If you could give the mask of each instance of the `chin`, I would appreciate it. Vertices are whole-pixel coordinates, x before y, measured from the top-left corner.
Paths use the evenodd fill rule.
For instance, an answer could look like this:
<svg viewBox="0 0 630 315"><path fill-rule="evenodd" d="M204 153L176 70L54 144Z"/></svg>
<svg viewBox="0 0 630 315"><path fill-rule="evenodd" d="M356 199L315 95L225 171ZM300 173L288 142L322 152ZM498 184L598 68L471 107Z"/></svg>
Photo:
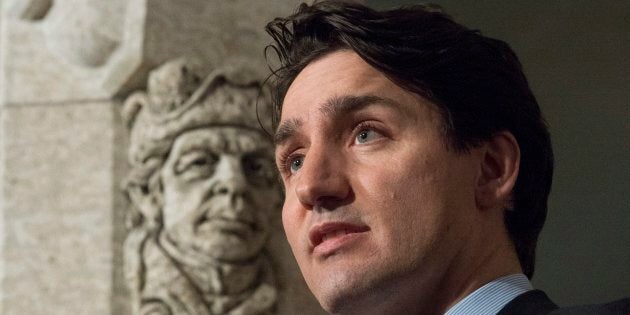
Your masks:
<svg viewBox="0 0 630 315"><path fill-rule="evenodd" d="M348 273L333 272L327 277L317 282L314 292L316 297L323 309L332 314L362 314L371 313L369 310L374 299L379 298L374 279L365 279L366 274L361 272L346 274Z"/></svg>
<svg viewBox="0 0 630 315"><path fill-rule="evenodd" d="M410 283L409 272L405 272L404 268L397 269L392 266L387 267L369 266L354 266L343 271L339 270L326 273L329 277L321 277L313 290L322 308L332 314L387 314L406 313L404 304L408 303L405 298L410 292L413 296L411 289L415 286Z"/></svg>
<svg viewBox="0 0 630 315"><path fill-rule="evenodd" d="M260 254L264 246L264 243L257 240L244 240L233 236L217 235L211 238L204 237L195 240L195 247L203 254L218 260L228 261L232 261L236 262L241 261L248 260Z"/></svg>
<svg viewBox="0 0 630 315"><path fill-rule="evenodd" d="M375 313L372 303L375 299L383 298L374 292L373 290L371 294L362 289L354 287L355 288L347 288L343 290L338 290L334 292L329 292L319 295L318 298L323 309L332 314L368 314Z"/></svg>

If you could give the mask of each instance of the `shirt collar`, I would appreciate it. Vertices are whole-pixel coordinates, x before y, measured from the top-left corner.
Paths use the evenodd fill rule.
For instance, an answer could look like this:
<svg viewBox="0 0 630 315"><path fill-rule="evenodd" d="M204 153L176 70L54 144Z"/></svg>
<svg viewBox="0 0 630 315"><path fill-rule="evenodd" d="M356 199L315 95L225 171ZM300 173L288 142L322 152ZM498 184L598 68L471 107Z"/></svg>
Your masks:
<svg viewBox="0 0 630 315"><path fill-rule="evenodd" d="M488 283L471 293L448 310L444 315L479 314L496 314L508 303L519 295L534 289L531 284L526 275L518 273L505 276L494 280Z"/></svg>

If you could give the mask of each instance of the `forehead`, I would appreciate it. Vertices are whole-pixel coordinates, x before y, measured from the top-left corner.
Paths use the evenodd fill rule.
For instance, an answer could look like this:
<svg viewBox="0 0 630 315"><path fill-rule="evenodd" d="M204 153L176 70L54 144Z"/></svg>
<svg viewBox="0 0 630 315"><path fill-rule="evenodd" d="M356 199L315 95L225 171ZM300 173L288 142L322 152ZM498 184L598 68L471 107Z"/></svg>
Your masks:
<svg viewBox="0 0 630 315"><path fill-rule="evenodd" d="M171 155L180 155L190 151L197 150L212 151L217 153L238 154L271 150L271 142L259 131L251 129L238 127L210 127L188 131L177 137L173 145Z"/></svg>
<svg viewBox="0 0 630 315"><path fill-rule="evenodd" d="M329 54L311 63L300 72L289 88L284 99L280 120L281 122L297 118L304 118L316 113L315 111L332 98L341 97L349 95L355 96L372 95L387 99L394 100L401 104L415 104L419 102L426 103L420 96L403 89L391 81L382 73L365 62L362 58L352 51L348 50L341 50Z"/></svg>

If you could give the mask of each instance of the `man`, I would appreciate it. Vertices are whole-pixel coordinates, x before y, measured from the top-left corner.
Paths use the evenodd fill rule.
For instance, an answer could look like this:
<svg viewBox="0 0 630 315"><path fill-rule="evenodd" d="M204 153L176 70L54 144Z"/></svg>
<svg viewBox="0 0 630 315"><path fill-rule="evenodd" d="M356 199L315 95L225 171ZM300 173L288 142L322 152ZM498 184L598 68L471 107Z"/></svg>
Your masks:
<svg viewBox="0 0 630 315"><path fill-rule="evenodd" d="M536 241L544 223L553 169L553 158L548 130L515 54L504 42L485 37L460 25L434 7L422 6L379 12L357 4L325 0L310 6L302 5L292 17L275 19L266 28L274 39L281 66L276 70L274 122L277 165L286 191L282 216L285 232L307 284L327 312L349 314L546 314L558 309L542 291L533 290L529 280L534 272ZM630 311L627 301L587 310Z"/></svg>
<svg viewBox="0 0 630 315"><path fill-rule="evenodd" d="M255 109L259 99L260 84L246 72L217 70L202 79L200 67L185 59L177 59L167 63L150 74L147 93L138 91L126 100L124 114L131 129L129 157L132 169L124 188L133 204L130 218L131 230L125 244L126 271L133 297L134 314L269 314L274 312L277 300L276 278L269 258L264 251L280 201L280 193L273 167L273 146L260 128ZM267 112L261 111L262 118L269 116Z"/></svg>

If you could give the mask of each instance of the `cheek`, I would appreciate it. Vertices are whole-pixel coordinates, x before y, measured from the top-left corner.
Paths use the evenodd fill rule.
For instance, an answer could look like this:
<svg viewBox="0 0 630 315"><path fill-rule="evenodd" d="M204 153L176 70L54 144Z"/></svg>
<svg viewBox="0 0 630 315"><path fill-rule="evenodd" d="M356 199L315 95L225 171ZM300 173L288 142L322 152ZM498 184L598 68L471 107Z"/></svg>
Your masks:
<svg viewBox="0 0 630 315"><path fill-rule="evenodd" d="M188 225L194 221L193 215L194 211L192 210L195 208L191 203L189 199L187 202L186 198L181 198L184 196L175 195L174 197L171 192L170 194L165 191L164 196L163 217L165 228L169 228L180 225Z"/></svg>
<svg viewBox="0 0 630 315"><path fill-rule="evenodd" d="M178 221L194 220L193 216L198 208L205 202L207 201L207 192L209 188L208 181L202 182L185 182L163 181L164 215L165 225L169 225L169 221L173 224L180 222Z"/></svg>
<svg viewBox="0 0 630 315"><path fill-rule="evenodd" d="M165 185L164 190L164 202L169 203L180 208L181 208L180 212L187 212L193 208L199 206L203 201L203 193L202 195L203 188L199 185L185 185L173 186L169 187Z"/></svg>
<svg viewBox="0 0 630 315"><path fill-rule="evenodd" d="M296 209L295 202L291 201L296 198L291 196L287 196L284 204L282 210L282 222L285 233L288 241L294 253L297 253L297 244L298 233L301 225L300 218L301 216L298 209Z"/></svg>
<svg viewBox="0 0 630 315"><path fill-rule="evenodd" d="M355 188L362 197L370 200L369 204L380 205L387 213L406 210L424 205L428 202L427 197L435 195L436 166L431 164L428 159L417 155L391 154L375 162L356 166L352 173L355 174L356 183Z"/></svg>
<svg viewBox="0 0 630 315"><path fill-rule="evenodd" d="M357 180L362 188L361 194L368 201L362 206L372 208L369 215L379 222L380 235L394 244L402 244L413 246L417 241L427 240L439 224L440 217L445 208L444 203L447 198L441 180L443 169L439 164L443 163L431 156L423 156L421 150L415 149L416 154L391 154L384 164L363 166L371 171L355 172ZM362 197L358 196L357 201Z"/></svg>

